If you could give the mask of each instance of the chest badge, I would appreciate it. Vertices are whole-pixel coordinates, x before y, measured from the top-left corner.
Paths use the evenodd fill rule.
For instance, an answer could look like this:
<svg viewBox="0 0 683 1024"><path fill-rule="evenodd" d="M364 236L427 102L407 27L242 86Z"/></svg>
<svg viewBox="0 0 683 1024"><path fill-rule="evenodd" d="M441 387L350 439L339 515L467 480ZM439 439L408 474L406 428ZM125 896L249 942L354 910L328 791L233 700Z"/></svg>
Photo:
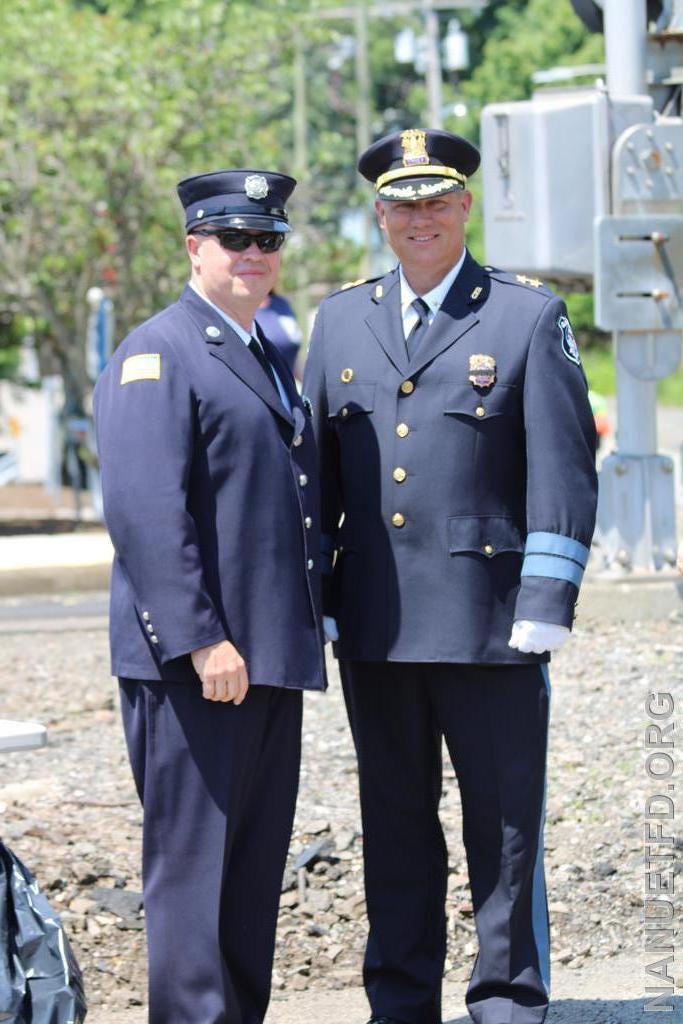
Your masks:
<svg viewBox="0 0 683 1024"><path fill-rule="evenodd" d="M344 368L341 372L340 378L343 383L348 383L352 381L354 376L354 372L352 368Z"/></svg>
<svg viewBox="0 0 683 1024"><path fill-rule="evenodd" d="M486 354L474 354L469 357L469 380L475 388L486 388L492 386L496 380L496 361L493 356Z"/></svg>

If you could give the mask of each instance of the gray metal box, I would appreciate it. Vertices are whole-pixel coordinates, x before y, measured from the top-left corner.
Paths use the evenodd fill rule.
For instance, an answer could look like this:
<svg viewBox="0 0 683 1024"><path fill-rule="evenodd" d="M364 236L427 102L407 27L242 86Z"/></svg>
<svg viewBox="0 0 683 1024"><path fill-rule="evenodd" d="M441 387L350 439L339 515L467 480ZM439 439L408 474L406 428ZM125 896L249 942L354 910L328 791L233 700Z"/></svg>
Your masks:
<svg viewBox="0 0 683 1024"><path fill-rule="evenodd" d="M487 262L507 269L549 277L567 283L587 283L594 271L593 219L609 212L610 153L613 143L628 125L652 121L652 103L649 97L611 101L602 89L573 90L539 92L529 101L488 105L482 113L482 147L484 186L484 225Z"/></svg>

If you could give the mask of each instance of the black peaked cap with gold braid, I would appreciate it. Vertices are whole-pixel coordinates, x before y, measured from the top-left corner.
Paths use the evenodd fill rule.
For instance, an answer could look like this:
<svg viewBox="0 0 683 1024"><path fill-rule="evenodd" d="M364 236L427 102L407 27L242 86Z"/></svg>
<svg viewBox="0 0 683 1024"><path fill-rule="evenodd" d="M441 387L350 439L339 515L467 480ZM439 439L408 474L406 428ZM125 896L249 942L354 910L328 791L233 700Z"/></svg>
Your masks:
<svg viewBox="0 0 683 1024"><path fill-rule="evenodd" d="M414 200L431 198L466 187L467 180L480 166L480 154L477 148L467 140L447 131L432 129L410 129L388 135L375 142L360 156L358 171L375 186L378 198L386 200Z"/></svg>

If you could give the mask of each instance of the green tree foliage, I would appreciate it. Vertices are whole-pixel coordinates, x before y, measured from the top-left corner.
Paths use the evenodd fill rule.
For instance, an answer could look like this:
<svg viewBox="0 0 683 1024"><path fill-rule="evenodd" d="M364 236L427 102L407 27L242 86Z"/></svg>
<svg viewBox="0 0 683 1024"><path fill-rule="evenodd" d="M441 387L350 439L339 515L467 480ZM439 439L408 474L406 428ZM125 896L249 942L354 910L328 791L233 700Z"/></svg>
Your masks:
<svg viewBox="0 0 683 1024"><path fill-rule="evenodd" d="M30 314L43 325L38 340L44 365L58 366L70 395L80 398L87 386L83 356L88 287L105 282L114 299L120 334L174 296L186 274L179 207L173 193L179 178L218 166L281 165L291 153L290 84L291 57L282 41L277 6L188 0L181 5L163 2L146 5L145 16L131 17L132 7L110 4L106 14L86 5L77 9L66 0L7 0L3 10L3 47L0 53L0 250L4 271L0 287L0 308L11 315Z"/></svg>
<svg viewBox="0 0 683 1024"><path fill-rule="evenodd" d="M182 221L173 186L181 177L222 166L271 166L301 178L292 205L293 221L304 228L287 243L284 285L287 290L307 282L315 295L356 274L361 250L338 235L341 210L371 203L371 190L356 174L356 86L352 18L322 19L318 12L337 5L335 0L84 0L4 0L0 62L0 312L0 365L12 368L11 350L25 323L31 324L44 370L61 372L70 397L80 400L87 389L84 348L88 287L104 284L115 303L118 336L176 296L188 269L182 249ZM481 106L491 100L528 97L534 69L600 59L601 37L589 37L566 0L495 0L479 15L458 12L471 37L472 71L444 81L444 101L465 98L469 116L446 121L449 128L476 137ZM373 136L426 121L424 83L412 67L395 63L393 41L406 19L369 18ZM307 154L296 153L293 90L297 32L305 55ZM470 238L474 253L483 257L480 222L475 217ZM411 23L418 32L422 21L417 13Z"/></svg>

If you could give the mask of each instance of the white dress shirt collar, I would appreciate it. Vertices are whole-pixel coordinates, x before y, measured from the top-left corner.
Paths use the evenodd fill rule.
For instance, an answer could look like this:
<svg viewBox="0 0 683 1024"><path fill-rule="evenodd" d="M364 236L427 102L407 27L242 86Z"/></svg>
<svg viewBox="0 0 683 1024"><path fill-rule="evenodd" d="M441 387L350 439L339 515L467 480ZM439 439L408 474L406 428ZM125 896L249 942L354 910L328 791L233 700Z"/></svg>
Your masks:
<svg viewBox="0 0 683 1024"><path fill-rule="evenodd" d="M440 282L432 289L420 297L429 305L430 314L428 318L431 322L441 306L448 292L453 284L463 265L468 251L463 247L463 252L459 260ZM412 302L418 297L406 279L403 269L399 264L399 269L401 293L401 312L405 323L406 316L412 314L416 320L417 316L411 306Z"/></svg>
<svg viewBox="0 0 683 1024"><path fill-rule="evenodd" d="M189 285L201 298L217 312L221 317L235 332L247 346L253 337L257 337L254 323L252 320L251 332L247 332L242 326L218 306L201 293L194 283L190 280Z"/></svg>

